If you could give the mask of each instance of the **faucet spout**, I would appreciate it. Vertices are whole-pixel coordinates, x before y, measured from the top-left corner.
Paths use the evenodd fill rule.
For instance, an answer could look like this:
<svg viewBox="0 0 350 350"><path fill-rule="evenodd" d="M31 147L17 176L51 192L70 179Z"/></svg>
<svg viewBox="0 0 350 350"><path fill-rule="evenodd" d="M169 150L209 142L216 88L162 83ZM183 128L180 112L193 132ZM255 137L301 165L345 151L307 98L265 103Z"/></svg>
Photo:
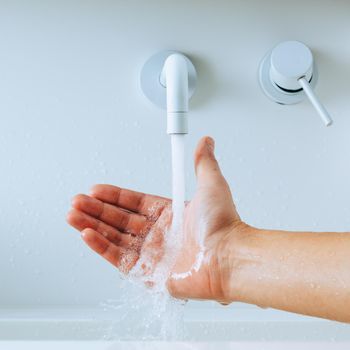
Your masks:
<svg viewBox="0 0 350 350"><path fill-rule="evenodd" d="M177 53L169 55L164 64L160 77L160 82L166 89L167 119L167 134L188 134L188 119L187 115L188 111L189 89L189 75L186 57L184 55Z"/></svg>
<svg viewBox="0 0 350 350"><path fill-rule="evenodd" d="M196 85L197 75L195 67L189 58L181 52L173 51L162 51L150 57L145 63L141 71L140 78L140 87L145 96L153 103L157 106L167 111L167 134L188 134L188 119L187 115L189 108L189 100L192 96L195 90Z"/></svg>

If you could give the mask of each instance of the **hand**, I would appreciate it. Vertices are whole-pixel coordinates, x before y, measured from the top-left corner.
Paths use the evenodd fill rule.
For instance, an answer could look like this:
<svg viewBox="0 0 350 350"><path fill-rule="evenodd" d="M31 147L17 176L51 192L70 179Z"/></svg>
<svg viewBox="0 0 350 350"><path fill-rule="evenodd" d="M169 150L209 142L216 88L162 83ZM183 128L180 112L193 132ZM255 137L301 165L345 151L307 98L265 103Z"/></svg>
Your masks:
<svg viewBox="0 0 350 350"><path fill-rule="evenodd" d="M167 279L168 290L175 297L185 299L191 298L216 300L225 303L232 301L225 284L231 279L231 273L229 256L231 243L243 234L247 226L241 220L236 211L228 184L222 175L214 155L214 141L208 137L201 139L197 147L194 160L197 178L197 189L194 197L186 206L184 214L182 242ZM169 252L164 243L164 236L171 224L171 200L164 198L132 191L109 185L97 185L92 188L90 196L80 194L74 197L72 204L73 208L69 213L67 219L70 225L81 231L83 240L95 251L123 272L128 273L136 264L148 284L155 283L152 279L153 273Z"/></svg>

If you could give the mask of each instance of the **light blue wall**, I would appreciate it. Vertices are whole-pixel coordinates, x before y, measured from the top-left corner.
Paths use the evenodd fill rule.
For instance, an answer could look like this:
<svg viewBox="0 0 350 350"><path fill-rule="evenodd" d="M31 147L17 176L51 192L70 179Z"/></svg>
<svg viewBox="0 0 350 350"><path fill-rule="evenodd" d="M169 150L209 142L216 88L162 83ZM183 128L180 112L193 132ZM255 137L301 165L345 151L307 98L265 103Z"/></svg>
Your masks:
<svg viewBox="0 0 350 350"><path fill-rule="evenodd" d="M191 104L190 134L187 138L188 160L188 199L193 192L195 184L191 157L197 140L207 133L217 140L217 153L224 172L231 186L242 218L252 225L269 228L324 230L350 230L350 44L350 2L344 1L153 1L0 1L0 223L0 307L21 306L83 304L94 305L104 299L118 296L119 275L114 268L92 253L81 242L78 234L65 223L65 215L71 198L75 193L87 191L93 183L110 183L168 196L170 192L170 141L165 132L165 115L142 96L138 84L139 72L146 59L157 51L168 49L183 51L193 59L198 71L198 88ZM278 42L289 39L303 40L314 52L320 70L317 91L334 118L334 126L326 129L307 102L287 107L272 103L261 93L257 80L257 69L262 56Z"/></svg>

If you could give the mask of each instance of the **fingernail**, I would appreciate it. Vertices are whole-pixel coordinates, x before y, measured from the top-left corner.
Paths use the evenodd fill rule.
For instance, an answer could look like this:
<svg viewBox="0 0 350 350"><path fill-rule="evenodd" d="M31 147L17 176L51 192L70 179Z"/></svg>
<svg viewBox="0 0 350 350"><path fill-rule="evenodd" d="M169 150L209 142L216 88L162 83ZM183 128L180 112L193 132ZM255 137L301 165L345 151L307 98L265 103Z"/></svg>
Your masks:
<svg viewBox="0 0 350 350"><path fill-rule="evenodd" d="M213 152L215 147L215 142L211 137L207 137L206 139L206 143L209 149L209 150Z"/></svg>

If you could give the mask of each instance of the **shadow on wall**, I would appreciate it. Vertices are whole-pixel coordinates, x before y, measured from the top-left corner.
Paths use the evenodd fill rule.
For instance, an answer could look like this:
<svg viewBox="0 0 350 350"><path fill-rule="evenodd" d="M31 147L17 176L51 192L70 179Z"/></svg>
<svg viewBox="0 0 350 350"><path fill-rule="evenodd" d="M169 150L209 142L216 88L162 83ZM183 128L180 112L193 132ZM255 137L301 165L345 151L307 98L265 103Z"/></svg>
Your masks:
<svg viewBox="0 0 350 350"><path fill-rule="evenodd" d="M215 73L215 71L212 66L208 61L203 59L203 56L200 57L196 55L187 55L186 52L184 54L188 56L191 60L195 66L197 71L197 82L196 91L191 100L191 109L195 109L199 107L203 107L207 105L211 100L217 100L217 97L226 95L233 97L232 93L229 88L232 88L232 83L231 79L227 78L224 82L221 76L220 79Z"/></svg>

